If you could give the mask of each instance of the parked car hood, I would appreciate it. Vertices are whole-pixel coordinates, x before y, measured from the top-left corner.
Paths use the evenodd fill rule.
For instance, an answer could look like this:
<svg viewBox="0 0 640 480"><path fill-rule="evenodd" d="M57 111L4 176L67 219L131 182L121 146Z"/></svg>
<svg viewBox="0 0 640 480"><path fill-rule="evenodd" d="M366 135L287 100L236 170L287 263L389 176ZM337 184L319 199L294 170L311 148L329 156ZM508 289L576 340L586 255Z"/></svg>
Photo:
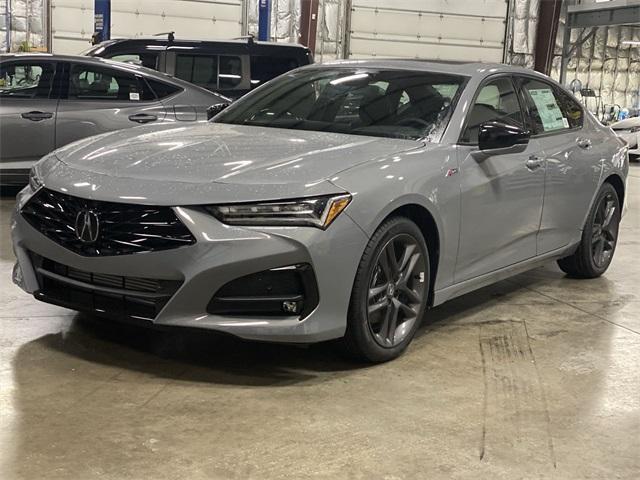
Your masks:
<svg viewBox="0 0 640 480"><path fill-rule="evenodd" d="M320 132L210 123L202 123L194 126L182 127L175 124L128 129L89 138L57 150L54 156L63 164L50 172L45 184L70 193L105 200L115 200L119 197L156 203L175 204L178 198L181 204L194 203L252 200L311 195L329 187L321 185L340 172L361 163L423 146L417 141Z"/></svg>
<svg viewBox="0 0 640 480"><path fill-rule="evenodd" d="M615 123L611 125L611 128L615 130L623 130L630 129L634 127L640 127L640 117L632 117L620 121Z"/></svg>

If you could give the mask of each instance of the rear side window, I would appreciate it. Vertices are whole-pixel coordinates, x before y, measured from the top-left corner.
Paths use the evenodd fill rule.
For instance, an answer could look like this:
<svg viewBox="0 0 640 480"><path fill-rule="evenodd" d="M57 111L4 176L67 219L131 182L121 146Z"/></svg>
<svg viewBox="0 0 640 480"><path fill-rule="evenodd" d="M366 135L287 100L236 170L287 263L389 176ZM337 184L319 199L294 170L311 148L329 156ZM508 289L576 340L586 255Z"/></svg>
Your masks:
<svg viewBox="0 0 640 480"><path fill-rule="evenodd" d="M0 65L0 97L23 98L48 98L50 94L54 75L55 67L55 63L27 62L11 62Z"/></svg>
<svg viewBox="0 0 640 480"><path fill-rule="evenodd" d="M153 93L134 75L111 69L89 65L72 65L69 81L69 98L85 100L101 100L128 101L135 102L143 100L150 100L154 98Z"/></svg>
<svg viewBox="0 0 640 480"><path fill-rule="evenodd" d="M522 114L516 91L510 78L503 77L488 82L480 88L473 106L468 115L467 125L460 141L464 143L476 144L478 141L479 130L481 125L486 122L493 121L498 121L523 128L524 124Z"/></svg>
<svg viewBox="0 0 640 480"><path fill-rule="evenodd" d="M556 96L556 89L551 85L535 79L524 78L522 81L522 89L528 108L532 125L536 133L551 133L569 129L571 125L565 113L561 107L561 103Z"/></svg>
<svg viewBox="0 0 640 480"><path fill-rule="evenodd" d="M146 80L149 85L154 93L156 98L161 99L165 98L178 92L181 90L179 87L169 84L155 80L147 78Z"/></svg>
<svg viewBox="0 0 640 480"><path fill-rule="evenodd" d="M175 75L178 78L211 90L228 90L233 89L241 83L242 79L242 65L241 58L236 56L221 56L193 55L177 54L176 58Z"/></svg>
<svg viewBox="0 0 640 480"><path fill-rule="evenodd" d="M556 90L555 93L560 107L568 121L570 128L579 128L583 126L584 120L584 111L578 102L568 94L560 90Z"/></svg>
<svg viewBox="0 0 640 480"><path fill-rule="evenodd" d="M278 76L298 67L299 63L295 58L281 57L257 56L252 55L250 60L251 70L251 87L254 88Z"/></svg>

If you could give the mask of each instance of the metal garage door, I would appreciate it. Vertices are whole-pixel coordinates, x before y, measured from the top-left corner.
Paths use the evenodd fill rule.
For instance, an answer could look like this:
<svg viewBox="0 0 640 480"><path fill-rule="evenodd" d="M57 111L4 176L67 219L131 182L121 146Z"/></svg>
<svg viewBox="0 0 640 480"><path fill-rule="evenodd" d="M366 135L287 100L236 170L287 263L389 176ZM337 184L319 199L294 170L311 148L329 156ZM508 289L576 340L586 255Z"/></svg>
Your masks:
<svg viewBox="0 0 640 480"><path fill-rule="evenodd" d="M462 1L437 0L353 0L351 15L349 54L350 58L379 57L401 57L469 61L502 62L503 54L508 4L506 0L484 0Z"/></svg>
<svg viewBox="0 0 640 480"><path fill-rule="evenodd" d="M115 38L145 36L168 31L175 31L177 37L192 39L224 39L236 37L241 34L242 4L240 0L113 0L111 17L112 25L111 37ZM52 27L53 53L77 53L89 47L93 28L93 18L94 0L52 0Z"/></svg>

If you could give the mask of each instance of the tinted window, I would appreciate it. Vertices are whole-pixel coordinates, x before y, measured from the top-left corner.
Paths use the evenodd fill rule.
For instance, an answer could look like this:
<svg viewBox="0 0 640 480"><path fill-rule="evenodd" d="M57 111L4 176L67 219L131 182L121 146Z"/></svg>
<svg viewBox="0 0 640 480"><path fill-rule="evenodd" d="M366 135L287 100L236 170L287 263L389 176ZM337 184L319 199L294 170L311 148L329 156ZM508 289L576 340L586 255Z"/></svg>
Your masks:
<svg viewBox="0 0 640 480"><path fill-rule="evenodd" d="M536 133L546 133L559 131L570 128L569 120L561 108L558 100L555 94L555 88L551 85L534 79L522 78L522 90L527 104L532 125Z"/></svg>
<svg viewBox="0 0 640 480"><path fill-rule="evenodd" d="M179 78L211 90L219 90L232 89L241 83L242 79L242 66L240 57L230 56L221 56L193 55L177 54L176 59L175 76Z"/></svg>
<svg viewBox="0 0 640 480"><path fill-rule="evenodd" d="M0 96L5 97L34 98L48 98L50 93L54 75L55 68L53 63L27 62L11 62L0 65Z"/></svg>
<svg viewBox="0 0 640 480"><path fill-rule="evenodd" d="M298 62L295 58L279 57L257 56L251 56L250 65L251 63L251 87L254 88L265 82L270 80L299 66Z"/></svg>
<svg viewBox="0 0 640 480"><path fill-rule="evenodd" d="M222 90L227 89L231 89L237 86L242 81L242 74L241 61L239 57L221 56L219 59L219 71L218 75L219 81L218 88Z"/></svg>
<svg viewBox="0 0 640 480"><path fill-rule="evenodd" d="M140 83L135 75L122 72L106 68L87 65L73 65L70 74L69 98L88 100L105 100L134 101L147 100L153 98L153 94Z"/></svg>
<svg viewBox="0 0 640 480"><path fill-rule="evenodd" d="M181 90L179 87L169 84L155 80L147 78L146 80L155 94L156 97L160 99L167 97Z"/></svg>
<svg viewBox="0 0 640 480"><path fill-rule="evenodd" d="M461 139L462 142L474 144L478 142L478 138L479 128L483 123L491 121L500 121L512 125L523 127L523 119L517 95L512 82L510 78L504 77L489 82L481 87L473 106L468 116L466 129Z"/></svg>
<svg viewBox="0 0 640 480"><path fill-rule="evenodd" d="M556 89L555 92L556 98L571 128L577 128L582 127L584 120L584 113L582 108L578 102L568 94L560 90Z"/></svg>
<svg viewBox="0 0 640 480"><path fill-rule="evenodd" d="M109 57L112 60L121 62L130 63L143 66L149 68L153 69L157 69L158 53L132 53L130 54L119 54Z"/></svg>
<svg viewBox="0 0 640 480"><path fill-rule="evenodd" d="M451 100L444 97L434 86L447 86L447 91L455 93L460 89L465 79L452 75L406 71L350 70L341 68L305 70L287 74L266 85L262 90L239 100L222 112L216 121L223 123L241 124L293 129L327 131L354 134L415 139L422 138L437 139L446 125L450 112L453 107Z"/></svg>

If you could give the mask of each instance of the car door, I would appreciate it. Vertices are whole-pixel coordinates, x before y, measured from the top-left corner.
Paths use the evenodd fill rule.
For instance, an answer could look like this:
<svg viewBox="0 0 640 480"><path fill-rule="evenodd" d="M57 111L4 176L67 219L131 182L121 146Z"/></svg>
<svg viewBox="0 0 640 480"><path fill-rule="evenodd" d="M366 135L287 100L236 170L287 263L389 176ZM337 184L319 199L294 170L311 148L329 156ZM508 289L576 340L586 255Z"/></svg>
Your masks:
<svg viewBox="0 0 640 480"><path fill-rule="evenodd" d="M469 111L459 144L459 168L461 196L461 227L455 276L455 282L461 282L486 274L531 258L536 255L536 241L542 210L544 183L544 160L538 140L530 140L525 150L519 153L504 153L490 156L478 155L478 136L480 125L489 121L497 121L522 128L526 127L519 99L510 76L497 76L486 80L479 88L472 106Z"/></svg>
<svg viewBox="0 0 640 480"><path fill-rule="evenodd" d="M59 102L56 126L56 147L60 147L73 141L90 136L149 123L160 122L166 117L165 108L141 76L136 73L134 69L120 68L91 63L72 62L67 64L65 77L68 91Z"/></svg>
<svg viewBox="0 0 640 480"><path fill-rule="evenodd" d="M50 59L18 59L4 62L0 66L0 139L0 153L1 169L20 170L30 168L31 164L55 148L55 125L58 100L53 88L57 64Z"/></svg>
<svg viewBox="0 0 640 480"><path fill-rule="evenodd" d="M581 106L570 96L555 85L540 79L522 76L518 81L522 97L532 123L533 137L541 142L546 160L544 205L538 242L538 255L559 249L579 240L584 220L599 180L601 169L600 159L604 153L605 146L592 142L584 126L584 112Z"/></svg>

